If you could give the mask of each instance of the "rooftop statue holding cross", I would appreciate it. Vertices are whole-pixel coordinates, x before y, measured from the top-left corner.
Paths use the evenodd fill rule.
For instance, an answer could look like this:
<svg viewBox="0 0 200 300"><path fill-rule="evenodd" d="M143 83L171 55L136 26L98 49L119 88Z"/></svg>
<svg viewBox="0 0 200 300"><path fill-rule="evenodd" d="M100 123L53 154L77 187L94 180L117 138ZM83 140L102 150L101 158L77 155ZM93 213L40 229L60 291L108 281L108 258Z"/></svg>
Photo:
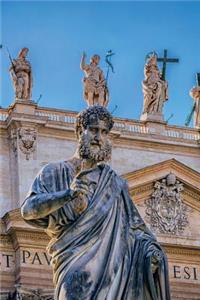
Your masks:
<svg viewBox="0 0 200 300"><path fill-rule="evenodd" d="M169 62L178 62L178 59L172 58L167 58L167 50L164 50L164 57L159 59L155 51L149 53L146 57L146 61L144 69L144 74L145 78L142 83L143 89L144 98L143 113L141 117L142 120L145 120L149 118L154 118L160 121L163 121L163 117L162 113L164 102L168 100L168 83L165 79L166 71L166 64ZM163 62L162 73L159 69L157 65L158 62Z"/></svg>
<svg viewBox="0 0 200 300"><path fill-rule="evenodd" d="M142 84L143 88L144 100L143 114L149 113L152 114L159 113L161 115L164 102L168 99L168 85L167 81L163 80L162 77L161 73L157 65L157 54L154 52L152 52L147 55L146 62L144 69L144 73L145 79L144 79Z"/></svg>

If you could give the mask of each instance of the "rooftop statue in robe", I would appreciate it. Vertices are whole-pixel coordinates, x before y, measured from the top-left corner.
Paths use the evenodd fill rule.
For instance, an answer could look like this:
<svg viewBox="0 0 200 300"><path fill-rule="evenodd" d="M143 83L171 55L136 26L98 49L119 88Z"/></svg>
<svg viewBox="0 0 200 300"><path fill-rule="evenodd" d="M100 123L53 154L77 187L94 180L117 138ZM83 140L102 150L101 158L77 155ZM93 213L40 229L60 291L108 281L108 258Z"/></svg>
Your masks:
<svg viewBox="0 0 200 300"><path fill-rule="evenodd" d="M81 70L83 70L85 74L85 77L83 78L84 92L84 98L89 106L95 105L95 104L103 106L107 107L106 106L108 105L109 97L107 83L102 70L100 69L98 65L100 61L100 56L98 55L93 55L90 59L90 64L86 64L86 55L87 54L83 53L80 66Z"/></svg>
<svg viewBox="0 0 200 300"><path fill-rule="evenodd" d="M142 83L144 98L143 110L143 114L148 113L154 114L155 113L162 113L163 107L165 101L168 100L168 85L167 81L163 80L162 77L161 73L157 65L157 54L154 52L152 52L147 55L147 57L144 69L144 74L145 78Z"/></svg>
<svg viewBox="0 0 200 300"><path fill-rule="evenodd" d="M199 128L200 128L200 87L199 85L194 87L190 90L190 95L194 100L195 101L194 108L194 127Z"/></svg>
<svg viewBox="0 0 200 300"><path fill-rule="evenodd" d="M78 142L78 147L74 157L66 161L46 165L39 173L34 181L21 210L23 218L30 224L43 228L51 238L48 248L48 252L51 257L51 264L53 268L55 289L55 300L139 300L170 300L168 276L168 269L165 255L162 249L143 221L130 197L126 181L118 176L115 172L107 163L111 157L111 144L108 135L113 125L112 115L103 107L96 105L86 109L77 116L76 131Z"/></svg>
<svg viewBox="0 0 200 300"><path fill-rule="evenodd" d="M22 48L19 53L18 58L13 60L10 68L10 72L13 83L15 94L15 98L19 100L31 100L32 86L32 71L31 66L29 62L26 58L27 55L29 50L28 48Z"/></svg>

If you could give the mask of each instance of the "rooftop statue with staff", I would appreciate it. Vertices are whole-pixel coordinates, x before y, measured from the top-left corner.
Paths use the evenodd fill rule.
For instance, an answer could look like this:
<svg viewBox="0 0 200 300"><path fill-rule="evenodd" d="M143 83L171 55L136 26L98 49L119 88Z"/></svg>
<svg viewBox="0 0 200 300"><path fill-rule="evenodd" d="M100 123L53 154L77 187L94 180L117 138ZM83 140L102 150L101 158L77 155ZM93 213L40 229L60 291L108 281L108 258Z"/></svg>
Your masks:
<svg viewBox="0 0 200 300"><path fill-rule="evenodd" d="M85 72L85 77L83 78L84 90L84 98L89 106L95 105L96 104L107 107L109 100L109 90L108 92L107 82L101 69L98 65L100 61L100 56L96 54L91 57L90 60L90 64L86 64L86 54L87 53L83 52L80 65L81 70Z"/></svg>

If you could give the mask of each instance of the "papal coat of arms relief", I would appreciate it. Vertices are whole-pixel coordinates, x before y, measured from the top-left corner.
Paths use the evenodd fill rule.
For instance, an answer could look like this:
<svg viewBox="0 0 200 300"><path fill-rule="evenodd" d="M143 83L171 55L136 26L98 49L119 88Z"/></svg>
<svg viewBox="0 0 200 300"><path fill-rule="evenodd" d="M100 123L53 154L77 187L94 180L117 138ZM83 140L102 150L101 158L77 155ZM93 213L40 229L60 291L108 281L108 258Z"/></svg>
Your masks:
<svg viewBox="0 0 200 300"><path fill-rule="evenodd" d="M19 147L22 152L26 155L26 159L29 160L29 157L31 153L35 151L36 145L37 133L35 129L33 128L20 128L18 131L19 143Z"/></svg>
<svg viewBox="0 0 200 300"><path fill-rule="evenodd" d="M183 203L181 193L184 189L183 184L179 182L174 174L170 173L166 178L156 182L154 185L154 191L150 199L145 201L146 209L146 216L152 230L157 233L166 233L176 235L183 233L184 230L188 224L188 214L187 216L188 209L187 205Z"/></svg>

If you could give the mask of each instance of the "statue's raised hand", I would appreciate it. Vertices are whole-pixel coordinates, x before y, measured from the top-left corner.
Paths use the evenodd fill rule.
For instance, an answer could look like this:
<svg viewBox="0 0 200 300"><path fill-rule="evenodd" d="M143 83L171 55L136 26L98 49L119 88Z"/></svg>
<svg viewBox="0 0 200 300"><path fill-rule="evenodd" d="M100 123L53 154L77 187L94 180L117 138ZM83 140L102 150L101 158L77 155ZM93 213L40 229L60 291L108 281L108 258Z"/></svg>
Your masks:
<svg viewBox="0 0 200 300"><path fill-rule="evenodd" d="M88 182L86 180L82 180L75 178L70 187L72 192L72 196L74 203L74 210L77 214L81 214L88 206L88 202L89 188Z"/></svg>
<svg viewBox="0 0 200 300"><path fill-rule="evenodd" d="M75 178L71 184L70 188L72 191L72 197L74 198L80 196L87 195L89 192L89 185L87 180L84 180Z"/></svg>

